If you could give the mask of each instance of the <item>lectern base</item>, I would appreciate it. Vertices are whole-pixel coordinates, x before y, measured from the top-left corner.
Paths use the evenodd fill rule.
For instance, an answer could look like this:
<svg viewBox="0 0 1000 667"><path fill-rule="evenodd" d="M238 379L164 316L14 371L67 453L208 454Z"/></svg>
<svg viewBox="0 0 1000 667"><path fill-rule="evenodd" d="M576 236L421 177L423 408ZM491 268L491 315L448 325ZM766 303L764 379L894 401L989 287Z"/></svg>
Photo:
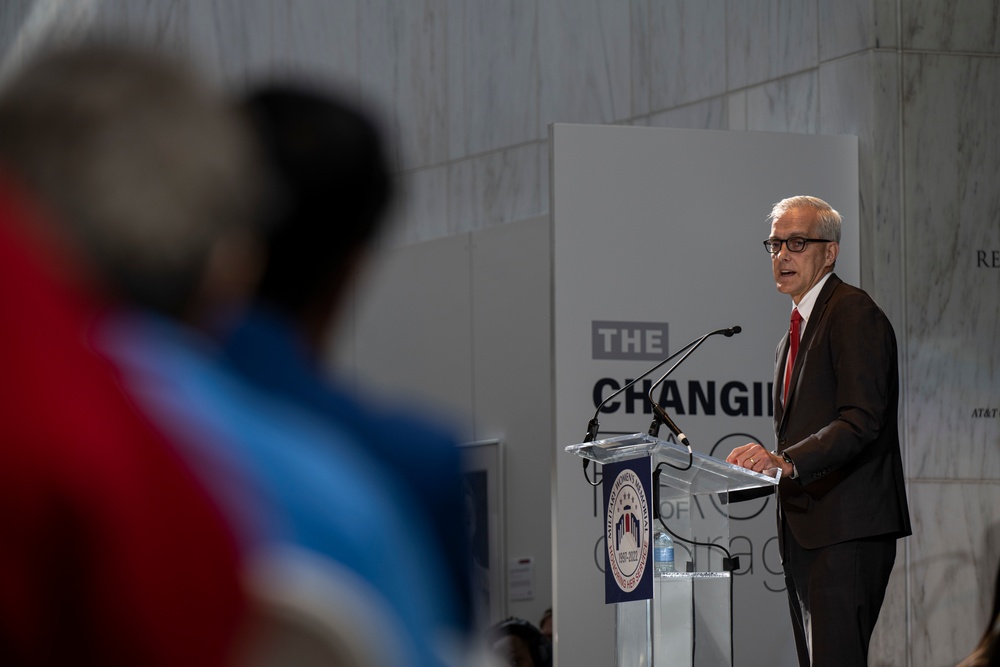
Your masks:
<svg viewBox="0 0 1000 667"><path fill-rule="evenodd" d="M731 639L731 606L730 595L731 575L727 572L675 573L654 579L654 600L620 603L616 605L616 666L623 667L718 667L732 664Z"/></svg>

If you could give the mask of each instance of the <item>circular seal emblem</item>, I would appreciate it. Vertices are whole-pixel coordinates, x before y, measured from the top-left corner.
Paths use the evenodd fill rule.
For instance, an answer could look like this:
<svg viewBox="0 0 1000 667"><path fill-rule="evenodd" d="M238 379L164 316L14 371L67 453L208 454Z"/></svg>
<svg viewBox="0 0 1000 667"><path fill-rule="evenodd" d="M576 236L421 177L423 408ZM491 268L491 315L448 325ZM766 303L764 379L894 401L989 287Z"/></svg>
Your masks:
<svg viewBox="0 0 1000 667"><path fill-rule="evenodd" d="M620 472L614 481L607 506L606 541L611 571L618 586L623 592L631 592L637 588L644 572L649 551L647 541L650 525L648 501L640 479L633 470L626 468Z"/></svg>

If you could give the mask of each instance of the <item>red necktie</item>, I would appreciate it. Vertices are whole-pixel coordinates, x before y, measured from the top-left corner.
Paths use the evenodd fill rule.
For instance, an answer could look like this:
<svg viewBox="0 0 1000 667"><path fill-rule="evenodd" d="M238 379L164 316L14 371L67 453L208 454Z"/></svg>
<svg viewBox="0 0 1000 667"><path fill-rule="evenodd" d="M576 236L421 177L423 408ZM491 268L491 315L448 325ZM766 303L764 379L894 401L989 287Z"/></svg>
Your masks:
<svg viewBox="0 0 1000 667"><path fill-rule="evenodd" d="M789 336L790 344L790 352L785 371L784 388L784 400L787 400L791 377L799 345L800 333L800 323L802 319L797 308L793 308L791 316L791 323Z"/></svg>

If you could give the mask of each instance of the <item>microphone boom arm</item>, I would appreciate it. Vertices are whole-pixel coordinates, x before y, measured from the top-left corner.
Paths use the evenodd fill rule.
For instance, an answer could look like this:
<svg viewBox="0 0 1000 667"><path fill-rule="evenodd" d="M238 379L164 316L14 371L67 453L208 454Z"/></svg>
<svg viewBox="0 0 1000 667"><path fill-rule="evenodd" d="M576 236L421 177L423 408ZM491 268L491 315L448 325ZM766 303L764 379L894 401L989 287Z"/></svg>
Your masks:
<svg viewBox="0 0 1000 667"><path fill-rule="evenodd" d="M587 432L583 442L591 442L595 440L599 429L599 422L598 417L601 410L609 401L634 385L640 380L657 370L670 361L693 346L700 343L701 339L696 339L681 348L671 355L659 362L654 366L641 374L605 398L598 406L593 417L588 424Z"/></svg>
<svg viewBox="0 0 1000 667"><path fill-rule="evenodd" d="M658 379L652 384L647 394L647 399L652 407L654 414L654 418L650 426L649 435L657 436L660 424L664 424L671 430L681 443L690 449L691 445L687 437L676 425L661 406L653 399L653 391L666 380L669 375L691 354L706 340L711 336L719 334L730 337L741 332L741 327L735 326L730 328L716 330L704 335L691 343L680 351L686 350L685 354Z"/></svg>

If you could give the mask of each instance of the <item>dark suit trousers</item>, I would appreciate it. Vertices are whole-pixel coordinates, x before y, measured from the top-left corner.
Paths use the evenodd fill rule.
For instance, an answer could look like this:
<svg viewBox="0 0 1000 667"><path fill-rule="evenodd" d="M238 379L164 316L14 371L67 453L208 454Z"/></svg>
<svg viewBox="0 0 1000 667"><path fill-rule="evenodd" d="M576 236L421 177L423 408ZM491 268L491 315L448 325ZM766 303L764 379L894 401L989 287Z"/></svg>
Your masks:
<svg viewBox="0 0 1000 667"><path fill-rule="evenodd" d="M816 549L804 549L796 543L786 524L782 520L785 578L799 663L801 667L865 667L869 643L881 607L896 554L896 539L879 537L850 541Z"/></svg>

